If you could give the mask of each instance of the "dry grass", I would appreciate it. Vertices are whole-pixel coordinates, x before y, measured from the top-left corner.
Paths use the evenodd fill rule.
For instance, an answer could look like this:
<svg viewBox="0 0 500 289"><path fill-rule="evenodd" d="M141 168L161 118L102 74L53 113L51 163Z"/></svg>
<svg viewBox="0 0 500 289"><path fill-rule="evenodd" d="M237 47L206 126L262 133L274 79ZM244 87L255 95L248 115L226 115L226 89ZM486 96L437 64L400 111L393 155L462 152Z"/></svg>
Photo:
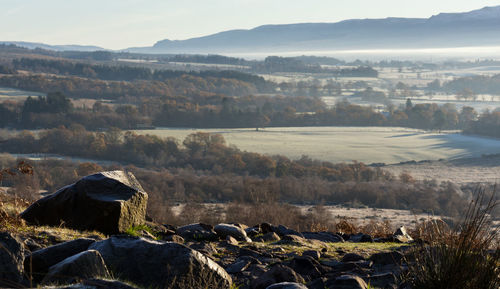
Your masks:
<svg viewBox="0 0 500 289"><path fill-rule="evenodd" d="M499 203L494 198L494 194L488 198L486 192L480 189L476 197L470 204L460 224L452 230L441 223L433 222L422 224L420 235L427 242L415 248L412 255L415 260L407 260L410 268L403 279L414 289L452 288L477 289L497 289L500 285L500 246L498 229L491 226L491 213Z"/></svg>

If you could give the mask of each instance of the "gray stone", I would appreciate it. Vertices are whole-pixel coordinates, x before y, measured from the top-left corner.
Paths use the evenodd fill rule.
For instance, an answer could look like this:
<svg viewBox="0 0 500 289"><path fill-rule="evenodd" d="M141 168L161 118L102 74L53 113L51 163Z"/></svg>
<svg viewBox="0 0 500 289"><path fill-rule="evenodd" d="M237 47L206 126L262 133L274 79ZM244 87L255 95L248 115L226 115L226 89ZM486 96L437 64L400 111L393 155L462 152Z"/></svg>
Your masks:
<svg viewBox="0 0 500 289"><path fill-rule="evenodd" d="M290 235L295 235L300 237L304 237L302 234L292 229L290 229L282 225L277 226L279 227L273 227L273 231L277 233L277 234L281 236Z"/></svg>
<svg viewBox="0 0 500 289"><path fill-rule="evenodd" d="M309 239L318 240L324 242L332 242L330 243L344 242L343 238L339 235L328 232L303 232L302 234L304 238Z"/></svg>
<svg viewBox="0 0 500 289"><path fill-rule="evenodd" d="M82 283L73 285L68 287L65 288L67 289L140 289L132 286L119 281L110 280L94 279L87 279L89 280L84 280Z"/></svg>
<svg viewBox="0 0 500 289"><path fill-rule="evenodd" d="M211 225L204 224L200 223L194 223L196 224L191 224L180 227L176 230L176 233L181 236L185 239L199 241L214 241L218 240L218 236Z"/></svg>
<svg viewBox="0 0 500 289"><path fill-rule="evenodd" d="M183 245L175 243L167 243L125 236L114 236L109 239L92 244L89 249L99 251L114 277L132 282L140 286L149 288L164 287L166 283L170 288L230 288L232 284L231 278L225 270L213 261L202 254Z"/></svg>
<svg viewBox="0 0 500 289"><path fill-rule="evenodd" d="M277 283L269 286L265 289L306 289L308 288L304 285L300 283L288 282L280 282L282 283Z"/></svg>
<svg viewBox="0 0 500 289"><path fill-rule="evenodd" d="M168 235L163 237L162 240L165 241L173 242L181 244L185 243L184 242L184 238L181 237L181 236L174 234L172 235Z"/></svg>
<svg viewBox="0 0 500 289"><path fill-rule="evenodd" d="M228 273L233 274L241 272L247 269L252 262L249 260L245 260L241 259L239 260L227 267L226 270Z"/></svg>
<svg viewBox="0 0 500 289"><path fill-rule="evenodd" d="M69 284L78 281L79 279L102 278L110 278L110 275L102 257L98 251L93 250L89 250L77 254L66 259L50 267L48 272L41 283L44 284Z"/></svg>
<svg viewBox="0 0 500 289"><path fill-rule="evenodd" d="M315 250L307 250L302 253L302 256L309 256L316 260L319 260L321 256L320 252Z"/></svg>
<svg viewBox="0 0 500 289"><path fill-rule="evenodd" d="M369 260L374 261L372 262L376 265L400 265L402 262L403 258L403 254L397 251L392 251L394 252L386 252L376 253L371 256L370 256Z"/></svg>
<svg viewBox="0 0 500 289"><path fill-rule="evenodd" d="M281 239L278 234L277 234L274 232L270 232L258 237L255 237L254 241L259 242L270 242L277 241L281 240Z"/></svg>
<svg viewBox="0 0 500 289"><path fill-rule="evenodd" d="M355 275L342 275L332 280L328 280L326 283L326 287L328 288L343 289L367 289L367 285L365 281L359 277Z"/></svg>
<svg viewBox="0 0 500 289"><path fill-rule="evenodd" d="M229 235L227 237L226 235L226 239L225 237L227 244L228 244L236 246L238 245L238 241L233 237Z"/></svg>
<svg viewBox="0 0 500 289"><path fill-rule="evenodd" d="M275 265L268 271L263 274L258 278L252 281L250 287L253 289L264 289L271 285L277 283L284 282L305 283L304 279L291 268L283 265Z"/></svg>
<svg viewBox="0 0 500 289"><path fill-rule="evenodd" d="M32 272L35 281L40 281L48 271L50 267L62 261L67 258L87 250L90 245L96 240L85 238L78 239L48 247L34 252L25 258L24 263L25 272Z"/></svg>
<svg viewBox="0 0 500 289"><path fill-rule="evenodd" d="M358 254L352 253L347 253L342 257L341 262L353 262L365 260L366 259L362 256Z"/></svg>
<svg viewBox="0 0 500 289"><path fill-rule="evenodd" d="M403 225L402 227L398 228L394 234L393 235L394 239L402 243L409 243L414 241L412 237L408 234L406 229Z"/></svg>
<svg viewBox="0 0 500 289"><path fill-rule="evenodd" d="M234 237L237 241L251 242L251 240L247 235L245 231L240 227L234 225L228 224L219 224L214 227L215 232L219 235L220 238L224 239L228 236L230 236Z"/></svg>
<svg viewBox="0 0 500 289"><path fill-rule="evenodd" d="M0 232L0 287L23 287L26 283L23 274L23 263L25 251L22 241L16 236L7 232Z"/></svg>
<svg viewBox="0 0 500 289"><path fill-rule="evenodd" d="M56 226L63 225L70 228L81 230L96 230L108 234L124 232L132 226L144 224L148 197L132 173L121 171L108 171L84 177L74 184L62 188L56 192L37 201L22 213L21 217L31 224Z"/></svg>
<svg viewBox="0 0 500 289"><path fill-rule="evenodd" d="M397 278L396 277L393 273L389 272L381 274L379 274L370 276L366 278L367 283L370 284L371 287L386 288L395 286L397 282Z"/></svg>

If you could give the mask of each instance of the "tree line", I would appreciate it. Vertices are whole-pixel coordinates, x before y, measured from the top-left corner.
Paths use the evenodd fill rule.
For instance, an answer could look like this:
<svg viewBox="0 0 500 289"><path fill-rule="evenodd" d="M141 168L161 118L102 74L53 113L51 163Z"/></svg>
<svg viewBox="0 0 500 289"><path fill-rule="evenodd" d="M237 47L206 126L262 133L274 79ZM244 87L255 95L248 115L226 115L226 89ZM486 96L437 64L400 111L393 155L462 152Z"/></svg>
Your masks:
<svg viewBox="0 0 500 289"><path fill-rule="evenodd" d="M0 127L9 127L21 129L50 128L61 126L81 125L92 130L100 130L112 127L124 129L133 129L147 126L213 128L221 127L234 128L249 128L303 126L398 126L430 130L461 129L480 134L491 135L496 125L494 117L489 114L480 115L471 107L463 107L459 112L453 105L421 104L413 105L409 99L405 106L396 107L388 104L386 112L381 112L372 107L356 105L343 100L328 108L320 99L307 97L263 96L229 97L220 95L198 98L172 98L168 99L144 98L133 104L119 104L111 105L98 100L90 107L73 108L69 98L58 92L35 98L29 97L24 103L8 102L0 103Z"/></svg>

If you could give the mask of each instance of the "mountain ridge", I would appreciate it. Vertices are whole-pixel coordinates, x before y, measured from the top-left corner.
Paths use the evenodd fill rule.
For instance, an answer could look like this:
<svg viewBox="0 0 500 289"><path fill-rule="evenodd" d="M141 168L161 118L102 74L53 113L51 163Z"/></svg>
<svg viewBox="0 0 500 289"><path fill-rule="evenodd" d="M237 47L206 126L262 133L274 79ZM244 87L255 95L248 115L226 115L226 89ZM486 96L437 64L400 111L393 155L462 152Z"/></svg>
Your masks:
<svg viewBox="0 0 500 289"><path fill-rule="evenodd" d="M271 54L282 52L305 51L361 50L366 49L400 49L443 48L478 46L500 46L500 5L459 13L440 13L427 18L408 18L398 17L355 19L348 19L333 23L327 22L317 22L282 24L268 24L249 29L235 29L183 40L175 40L165 39L157 41L153 46L145 47L132 47L115 51L138 53L175 54L181 53L212 54L262 52ZM0 44L12 44L33 49L38 48L60 51L86 51L109 50L98 46L74 45L51 45L40 43L17 41L0 41Z"/></svg>
<svg viewBox="0 0 500 289"><path fill-rule="evenodd" d="M426 18L413 18L391 17L379 19L349 19L333 23L305 23L262 25L248 30L240 29L224 31L209 35L183 40L172 40L166 39L158 41L151 47L126 49L131 52L176 53L216 53L270 50L270 52L278 50L285 51L305 49L313 50L340 49L387 48L439 48L453 46L477 46L500 45L500 6L484 8L463 13L442 13Z"/></svg>

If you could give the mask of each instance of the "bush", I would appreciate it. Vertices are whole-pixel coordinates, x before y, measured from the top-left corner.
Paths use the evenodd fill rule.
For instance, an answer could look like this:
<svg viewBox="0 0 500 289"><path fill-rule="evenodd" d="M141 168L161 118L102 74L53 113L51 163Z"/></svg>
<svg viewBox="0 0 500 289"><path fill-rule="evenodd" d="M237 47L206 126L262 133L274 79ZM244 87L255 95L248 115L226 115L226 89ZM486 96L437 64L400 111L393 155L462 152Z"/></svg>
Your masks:
<svg viewBox="0 0 500 289"><path fill-rule="evenodd" d="M443 226L435 222L435 228L431 229L432 235L428 235L425 243L416 247L411 255L415 260L408 260L408 271L404 276L405 282L413 288L438 289L452 288L497 289L500 285L500 249L498 228L491 228L491 213L499 203L494 199L495 193L488 199L485 190L479 189L477 196L470 204L460 225L451 231L442 230Z"/></svg>

